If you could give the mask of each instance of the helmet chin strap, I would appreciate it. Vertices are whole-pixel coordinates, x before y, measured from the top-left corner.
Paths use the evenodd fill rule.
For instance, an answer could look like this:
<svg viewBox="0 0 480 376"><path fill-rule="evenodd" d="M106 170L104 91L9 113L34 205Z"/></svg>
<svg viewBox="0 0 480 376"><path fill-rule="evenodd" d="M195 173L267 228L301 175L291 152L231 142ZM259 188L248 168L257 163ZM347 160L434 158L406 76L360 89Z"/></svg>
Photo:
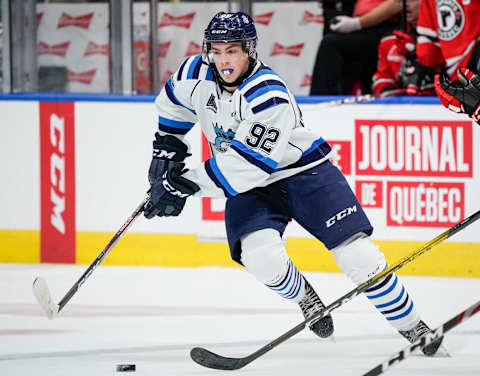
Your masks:
<svg viewBox="0 0 480 376"><path fill-rule="evenodd" d="M228 88L229 87L236 87L242 84L247 77L251 74L255 65L255 62L253 58L249 57L249 62L247 70L241 75L233 82L229 83L224 80L223 79L217 69L214 63L211 63L213 70L217 80L221 86Z"/></svg>

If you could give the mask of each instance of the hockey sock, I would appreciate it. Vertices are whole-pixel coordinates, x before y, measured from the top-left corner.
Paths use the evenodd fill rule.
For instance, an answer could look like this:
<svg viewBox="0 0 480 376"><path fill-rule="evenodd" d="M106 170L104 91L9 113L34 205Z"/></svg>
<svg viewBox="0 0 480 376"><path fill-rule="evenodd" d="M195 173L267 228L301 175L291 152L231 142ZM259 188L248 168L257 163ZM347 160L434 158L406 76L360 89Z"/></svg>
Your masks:
<svg viewBox="0 0 480 376"><path fill-rule="evenodd" d="M284 298L297 302L303 299L305 295L305 282L303 277L291 260L286 252L279 234L275 229L263 229L246 235L241 239L242 249L241 261L246 268L248 272L255 276L255 278L264 284L270 289Z"/></svg>
<svg viewBox="0 0 480 376"><path fill-rule="evenodd" d="M403 284L399 280L397 275L393 273L388 276L384 279L365 291L365 294L370 301L384 316L388 322L398 330L408 330L412 328L419 322L420 318L415 308L414 303Z"/></svg>

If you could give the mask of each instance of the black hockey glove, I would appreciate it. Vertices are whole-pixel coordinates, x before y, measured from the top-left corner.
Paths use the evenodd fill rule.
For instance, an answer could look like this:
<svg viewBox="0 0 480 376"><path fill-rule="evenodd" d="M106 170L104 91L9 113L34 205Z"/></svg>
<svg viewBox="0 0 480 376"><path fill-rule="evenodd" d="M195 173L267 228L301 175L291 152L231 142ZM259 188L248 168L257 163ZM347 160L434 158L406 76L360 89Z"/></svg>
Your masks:
<svg viewBox="0 0 480 376"><path fill-rule="evenodd" d="M465 68L458 69L458 76L459 80L455 82L451 82L445 75L439 75L435 76L435 89L440 100L443 105L450 110L459 113L466 113L480 125L480 76L474 74L469 70Z"/></svg>
<svg viewBox="0 0 480 376"><path fill-rule="evenodd" d="M434 95L434 77L437 72L431 68L426 66L415 60L405 59L406 63L400 70L398 79L407 90L407 94L412 96L419 95Z"/></svg>
<svg viewBox="0 0 480 376"><path fill-rule="evenodd" d="M162 178L164 174L168 169L170 164L179 164L179 162L183 162L186 157L190 155L188 152L188 146L176 137L170 135L162 136L157 132L155 135L155 139L153 142L153 151L152 160L149 168L148 177L151 187L149 192L152 192L153 185L158 183ZM151 218L156 215L151 213L153 209L151 204L154 197L150 194L150 198L146 205L144 214L146 218Z"/></svg>
<svg viewBox="0 0 480 376"><path fill-rule="evenodd" d="M150 197L144 208L144 215L148 220L157 215L161 217L166 216L179 216L184 207L187 197L200 190L199 186L188 179L181 176L184 171L185 164L178 162L168 162L164 161L166 164L166 169L161 176L157 177L153 182L151 180Z"/></svg>
<svg viewBox="0 0 480 376"><path fill-rule="evenodd" d="M188 153L188 146L175 136L168 135L162 136L157 132L155 135L155 139L153 142L153 158L170 161L183 162L186 157L192 155Z"/></svg>

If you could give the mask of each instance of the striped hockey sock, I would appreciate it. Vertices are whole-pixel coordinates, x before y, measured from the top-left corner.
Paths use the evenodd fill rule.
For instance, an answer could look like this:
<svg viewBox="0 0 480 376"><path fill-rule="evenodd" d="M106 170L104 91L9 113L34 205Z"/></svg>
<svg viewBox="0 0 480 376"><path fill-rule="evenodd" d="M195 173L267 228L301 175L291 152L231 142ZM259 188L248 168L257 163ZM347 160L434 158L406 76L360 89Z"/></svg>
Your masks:
<svg viewBox="0 0 480 376"><path fill-rule="evenodd" d="M277 293L281 296L285 298L293 301L298 302L304 298L305 292L305 281L302 275L290 259L287 260L288 265L287 270L285 274L279 276L274 280L266 282L265 285L273 291Z"/></svg>
<svg viewBox="0 0 480 376"><path fill-rule="evenodd" d="M398 330L408 330L412 328L419 322L420 318L415 308L414 304L405 287L399 280L396 274L392 273L384 279L365 291L365 294L372 303L384 316L388 322Z"/></svg>

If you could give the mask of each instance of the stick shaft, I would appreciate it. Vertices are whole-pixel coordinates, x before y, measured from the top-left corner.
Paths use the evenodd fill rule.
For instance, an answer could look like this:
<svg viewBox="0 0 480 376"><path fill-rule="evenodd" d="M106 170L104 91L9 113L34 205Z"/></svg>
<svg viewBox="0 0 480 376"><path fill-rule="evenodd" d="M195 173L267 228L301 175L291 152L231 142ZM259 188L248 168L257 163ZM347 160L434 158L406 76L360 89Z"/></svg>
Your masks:
<svg viewBox="0 0 480 376"><path fill-rule="evenodd" d="M130 216L127 220L120 228L100 253L90 265L87 269L77 281L70 289L58 304L59 306L58 312L60 312L63 308L74 295L95 269L105 258L111 250L116 244L128 229L133 223L136 218L143 212L147 199L144 199Z"/></svg>

